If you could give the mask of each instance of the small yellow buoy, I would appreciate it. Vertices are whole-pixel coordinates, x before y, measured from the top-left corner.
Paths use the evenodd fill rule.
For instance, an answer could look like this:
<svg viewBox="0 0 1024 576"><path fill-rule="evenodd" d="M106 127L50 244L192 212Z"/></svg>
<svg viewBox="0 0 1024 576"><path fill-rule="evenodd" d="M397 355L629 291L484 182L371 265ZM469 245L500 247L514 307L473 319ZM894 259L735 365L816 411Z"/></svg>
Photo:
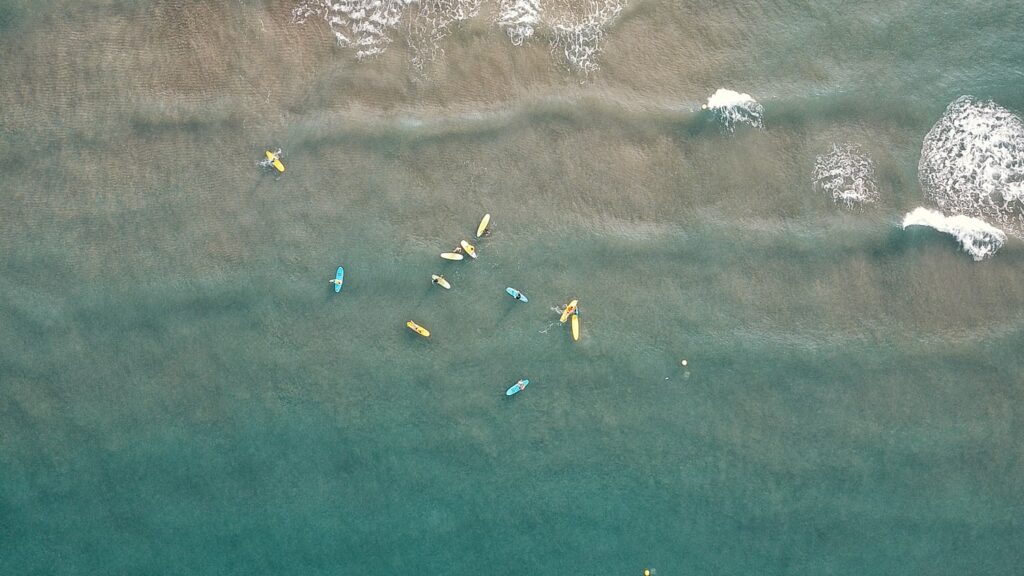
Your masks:
<svg viewBox="0 0 1024 576"><path fill-rule="evenodd" d="M644 576L650 576L650 574L651 574L649 569L645 569L644 572Z"/></svg>

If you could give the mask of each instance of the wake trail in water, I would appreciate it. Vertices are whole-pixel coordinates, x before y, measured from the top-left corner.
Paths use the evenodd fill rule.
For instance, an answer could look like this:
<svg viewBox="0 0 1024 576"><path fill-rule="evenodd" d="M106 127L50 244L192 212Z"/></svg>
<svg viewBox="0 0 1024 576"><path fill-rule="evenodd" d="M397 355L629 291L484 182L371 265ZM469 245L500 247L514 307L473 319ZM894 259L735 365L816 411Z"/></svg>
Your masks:
<svg viewBox="0 0 1024 576"><path fill-rule="evenodd" d="M1002 247L1007 238L1006 234L1001 230L980 219L962 215L952 216L947 216L937 211L920 207L905 215L902 224L903 229L912 226L925 226L953 236L957 239L964 251L976 261L980 261L991 256Z"/></svg>
<svg viewBox="0 0 1024 576"><path fill-rule="evenodd" d="M1024 122L1015 114L991 101L979 101L970 96L962 96L951 103L943 115L924 138L919 166L919 179L926 196L935 202L944 213L983 217L998 222L1011 234L1024 238Z"/></svg>

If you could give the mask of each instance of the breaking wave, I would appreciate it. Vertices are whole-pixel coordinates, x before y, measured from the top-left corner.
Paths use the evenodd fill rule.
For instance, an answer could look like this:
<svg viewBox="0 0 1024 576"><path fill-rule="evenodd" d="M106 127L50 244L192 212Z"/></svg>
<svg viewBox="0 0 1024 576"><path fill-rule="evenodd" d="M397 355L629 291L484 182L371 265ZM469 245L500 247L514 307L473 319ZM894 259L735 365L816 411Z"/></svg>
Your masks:
<svg viewBox="0 0 1024 576"><path fill-rule="evenodd" d="M1024 238L1024 124L1018 116L991 101L980 101L968 96L962 96L951 103L943 115L924 138L919 166L919 179L926 196L934 201L944 213L983 217L997 222L1011 234Z"/></svg>
<svg viewBox="0 0 1024 576"><path fill-rule="evenodd" d="M353 49L358 60L376 57L385 52L397 34L402 34L412 51L411 62L419 70L442 53L440 41L449 36L457 24L478 16L483 0L304 0L292 10L293 22L300 24L315 18L325 20L340 46ZM542 28L547 30L552 53L560 56L569 69L586 75L596 71L606 29L624 8L625 0L493 0L497 3L495 25L508 35L513 45L520 46Z"/></svg>
<svg viewBox="0 0 1024 576"><path fill-rule="evenodd" d="M726 128L731 131L737 123L746 123L758 128L763 128L763 106L747 93L740 93L720 87L701 108L715 113Z"/></svg>
<svg viewBox="0 0 1024 576"><path fill-rule="evenodd" d="M837 145L833 143L830 153L817 156L813 172L813 185L815 189L829 195L835 203L851 207L862 204L875 202L879 195L874 176L874 166L872 160L854 144Z"/></svg>
<svg viewBox="0 0 1024 576"><path fill-rule="evenodd" d="M962 215L946 216L940 212L920 207L905 215L902 224L903 229L912 226L925 226L953 236L957 239L963 250L976 261L980 261L994 254L1005 243L1007 236L1003 231L980 219Z"/></svg>

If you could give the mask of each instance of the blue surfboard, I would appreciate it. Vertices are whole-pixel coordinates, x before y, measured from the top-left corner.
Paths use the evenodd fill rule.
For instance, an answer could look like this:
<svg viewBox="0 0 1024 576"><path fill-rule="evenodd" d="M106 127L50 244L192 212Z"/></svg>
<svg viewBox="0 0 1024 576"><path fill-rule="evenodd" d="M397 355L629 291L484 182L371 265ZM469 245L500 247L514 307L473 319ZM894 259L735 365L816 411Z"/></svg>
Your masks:
<svg viewBox="0 0 1024 576"><path fill-rule="evenodd" d="M529 383L529 379L524 379L519 381L511 387L507 389L506 393L507 397L515 394L526 388Z"/></svg>
<svg viewBox="0 0 1024 576"><path fill-rule="evenodd" d="M342 282L340 283L335 283L335 293L340 292L344 278L344 268L340 266L337 268L336 279Z"/></svg>
<svg viewBox="0 0 1024 576"><path fill-rule="evenodd" d="M511 287L507 287L506 291L509 295L518 300L525 303L528 302L527 297L519 291Z"/></svg>

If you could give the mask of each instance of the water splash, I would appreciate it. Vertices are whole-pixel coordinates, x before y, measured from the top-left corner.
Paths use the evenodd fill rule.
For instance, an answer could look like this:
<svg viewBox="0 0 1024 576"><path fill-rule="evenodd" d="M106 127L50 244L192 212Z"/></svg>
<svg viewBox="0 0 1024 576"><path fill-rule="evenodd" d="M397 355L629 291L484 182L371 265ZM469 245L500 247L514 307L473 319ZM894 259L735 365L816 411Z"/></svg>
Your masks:
<svg viewBox="0 0 1024 576"><path fill-rule="evenodd" d="M964 251L976 261L980 261L993 255L1005 243L1007 236L1003 231L980 219L962 215L950 216L922 207L920 207L905 215L902 224L903 229L912 226L925 226L955 236Z"/></svg>
<svg viewBox="0 0 1024 576"><path fill-rule="evenodd" d="M979 101L970 96L962 96L951 103L943 115L924 138L919 166L919 179L926 196L934 201L944 213L983 217L998 222L1011 234L1024 238L1024 124L1018 116L991 101Z"/></svg>
<svg viewBox="0 0 1024 576"><path fill-rule="evenodd" d="M874 176L873 161L854 144L837 145L833 143L831 152L817 156L812 176L814 188L830 196L836 204L840 204L850 208L863 204L875 202L878 198L878 191Z"/></svg>
<svg viewBox="0 0 1024 576"><path fill-rule="evenodd" d="M708 100L706 104L702 105L702 109L714 112L726 128L732 131L737 123L745 123L757 128L763 128L763 106L747 93L740 93L720 87Z"/></svg>
<svg viewBox="0 0 1024 576"><path fill-rule="evenodd" d="M271 168L273 165L273 161L269 158L265 158L257 162L258 166L265 168ZM278 148L274 154L279 159L283 159L283 154L282 149Z"/></svg>

